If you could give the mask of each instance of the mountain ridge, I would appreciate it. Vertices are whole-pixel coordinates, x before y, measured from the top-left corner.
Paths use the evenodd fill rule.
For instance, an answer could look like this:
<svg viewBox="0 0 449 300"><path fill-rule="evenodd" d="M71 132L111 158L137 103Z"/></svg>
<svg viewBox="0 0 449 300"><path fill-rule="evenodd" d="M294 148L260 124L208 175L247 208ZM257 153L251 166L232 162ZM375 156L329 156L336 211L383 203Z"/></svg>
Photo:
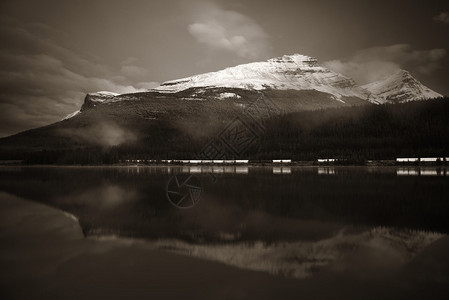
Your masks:
<svg viewBox="0 0 449 300"><path fill-rule="evenodd" d="M413 77L408 71L400 69L394 73L379 80L362 86L365 89L378 96L381 103L393 103L436 98L442 97L442 95L425 86Z"/></svg>
<svg viewBox="0 0 449 300"><path fill-rule="evenodd" d="M341 101L343 97L356 97L364 99L368 99L369 92L357 86L354 80L341 74L319 65L317 59L312 57L299 54L293 54L275 58L262 62L255 62L239 65L214 72L210 72L196 75L175 80L166 81L153 90L161 92L178 92L193 87L197 88L218 87L237 88L259 90L263 90L268 88L282 90L314 90L332 95L335 100Z"/></svg>
<svg viewBox="0 0 449 300"><path fill-rule="evenodd" d="M253 91L261 91L269 89L283 91L291 90L302 91L315 91L329 95L330 99L338 102L345 103L345 98L351 97L376 104L404 102L443 97L442 95L423 85L407 71L399 70L388 76L377 81L363 85L357 85L353 79L320 65L316 58L300 54L293 54L269 59L266 61L243 64L213 72L209 72L164 82L158 87L148 90L147 93L174 94L183 93L187 91L193 91L188 96L180 98L186 100L204 100L202 94L208 94L208 98L214 97L223 100L242 96L225 90L237 89ZM120 94L104 91L87 94L81 110L101 104L105 104L128 99L127 94ZM221 93L211 95L210 90L219 90L224 89ZM63 119L75 116L79 113L75 112Z"/></svg>

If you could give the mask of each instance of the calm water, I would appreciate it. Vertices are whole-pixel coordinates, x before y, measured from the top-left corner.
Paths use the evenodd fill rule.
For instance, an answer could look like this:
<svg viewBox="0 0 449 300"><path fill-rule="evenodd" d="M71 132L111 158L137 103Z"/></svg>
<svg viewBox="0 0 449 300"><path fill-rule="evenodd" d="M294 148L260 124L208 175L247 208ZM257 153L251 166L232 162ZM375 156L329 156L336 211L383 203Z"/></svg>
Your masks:
<svg viewBox="0 0 449 300"><path fill-rule="evenodd" d="M386 253L382 260L397 256L402 263L410 262L425 249L439 240L444 239L449 231L449 172L444 168L342 167L99 167L4 167L0 169L0 190L27 199L47 204L76 215L86 237L105 238L143 238L161 248L252 270L258 270L295 278L308 278L335 264L361 249L370 249L371 253ZM167 184L175 174L180 182L190 177L202 190L194 189L199 200L193 208L183 209L175 207L167 198ZM180 193L189 192L184 188Z"/></svg>

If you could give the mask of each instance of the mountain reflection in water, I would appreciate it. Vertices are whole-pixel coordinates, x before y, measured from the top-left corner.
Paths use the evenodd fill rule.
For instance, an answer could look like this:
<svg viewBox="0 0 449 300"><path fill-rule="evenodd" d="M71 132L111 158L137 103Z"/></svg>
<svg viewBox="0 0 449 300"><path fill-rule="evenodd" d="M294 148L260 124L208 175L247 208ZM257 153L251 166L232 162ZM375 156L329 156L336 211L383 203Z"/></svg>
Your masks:
<svg viewBox="0 0 449 300"><path fill-rule="evenodd" d="M155 247L200 258L217 261L236 267L301 279L309 277L317 273L345 267L338 263L361 253L364 264L381 265L390 268L410 262L424 249L448 234L449 188L446 168L416 168L320 167L301 167L287 166L265 167L241 166L212 166L135 167L19 167L0 169L1 190L24 198L44 203L63 210L77 217L85 235L95 239L128 238L145 238ZM180 176L193 175L199 177L202 187L200 202L191 209L177 209L167 200L165 188L168 181L175 174ZM214 181L210 173L216 176Z"/></svg>

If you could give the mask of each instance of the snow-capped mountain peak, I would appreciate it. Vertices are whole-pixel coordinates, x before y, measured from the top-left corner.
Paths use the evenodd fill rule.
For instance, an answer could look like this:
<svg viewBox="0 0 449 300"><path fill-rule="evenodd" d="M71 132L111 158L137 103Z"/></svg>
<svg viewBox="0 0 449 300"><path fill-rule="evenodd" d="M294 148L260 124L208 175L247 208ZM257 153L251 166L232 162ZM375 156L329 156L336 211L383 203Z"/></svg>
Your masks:
<svg viewBox="0 0 449 300"><path fill-rule="evenodd" d="M215 72L211 72L190 77L165 82L154 90L161 92L177 92L191 88L197 87L205 88L214 87L240 88L244 89L261 90L269 88L273 89L286 90L290 89L297 90L314 90L332 95L335 99L340 100L344 97L356 97L364 99L368 99L368 93L356 85L352 79L319 65L317 60L311 57L299 54L293 54L275 58L262 62L256 62L240 65Z"/></svg>
<svg viewBox="0 0 449 300"><path fill-rule="evenodd" d="M229 96L233 89L242 89L254 91L258 91L270 89L279 91L284 90L311 91L316 99L324 96L325 102L336 101L346 105L355 101L378 103L392 103L442 97L442 96L423 85L408 72L404 70L399 70L393 74L376 82L362 86L358 86L353 79L322 66L318 62L316 58L299 54L292 54L270 59L266 61L243 64L217 71L165 82L158 87L147 92L168 93L175 93L191 89L196 89L192 92L193 98L197 97L197 90L201 94L207 90L217 99L221 100L241 97L237 95ZM93 93L89 93L86 97L83 108L125 100L124 96L116 93L105 91L101 91ZM218 87L218 93L214 92Z"/></svg>
<svg viewBox="0 0 449 300"><path fill-rule="evenodd" d="M424 99L437 98L442 97L442 95L423 85L417 80L406 70L400 70L378 81L361 86L373 94L379 97L379 101L382 103L398 103Z"/></svg>

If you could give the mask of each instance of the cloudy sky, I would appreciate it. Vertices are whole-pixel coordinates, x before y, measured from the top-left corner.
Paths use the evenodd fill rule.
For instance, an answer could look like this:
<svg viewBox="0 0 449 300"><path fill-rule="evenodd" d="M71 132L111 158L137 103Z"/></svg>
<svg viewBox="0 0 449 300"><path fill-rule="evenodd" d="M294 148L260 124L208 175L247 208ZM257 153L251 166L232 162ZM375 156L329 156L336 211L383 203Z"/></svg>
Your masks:
<svg viewBox="0 0 449 300"><path fill-rule="evenodd" d="M336 0L206 0L202 1L178 0L57 0L1 0L0 5L0 138L24 130L49 124L80 108L86 93L107 90L121 93L139 91L157 86L161 82L249 62L263 60L285 54L299 53L315 57L327 66L353 78L361 84L375 80L399 68L407 69L424 84L445 95L449 95L449 5L446 1Z"/></svg>

